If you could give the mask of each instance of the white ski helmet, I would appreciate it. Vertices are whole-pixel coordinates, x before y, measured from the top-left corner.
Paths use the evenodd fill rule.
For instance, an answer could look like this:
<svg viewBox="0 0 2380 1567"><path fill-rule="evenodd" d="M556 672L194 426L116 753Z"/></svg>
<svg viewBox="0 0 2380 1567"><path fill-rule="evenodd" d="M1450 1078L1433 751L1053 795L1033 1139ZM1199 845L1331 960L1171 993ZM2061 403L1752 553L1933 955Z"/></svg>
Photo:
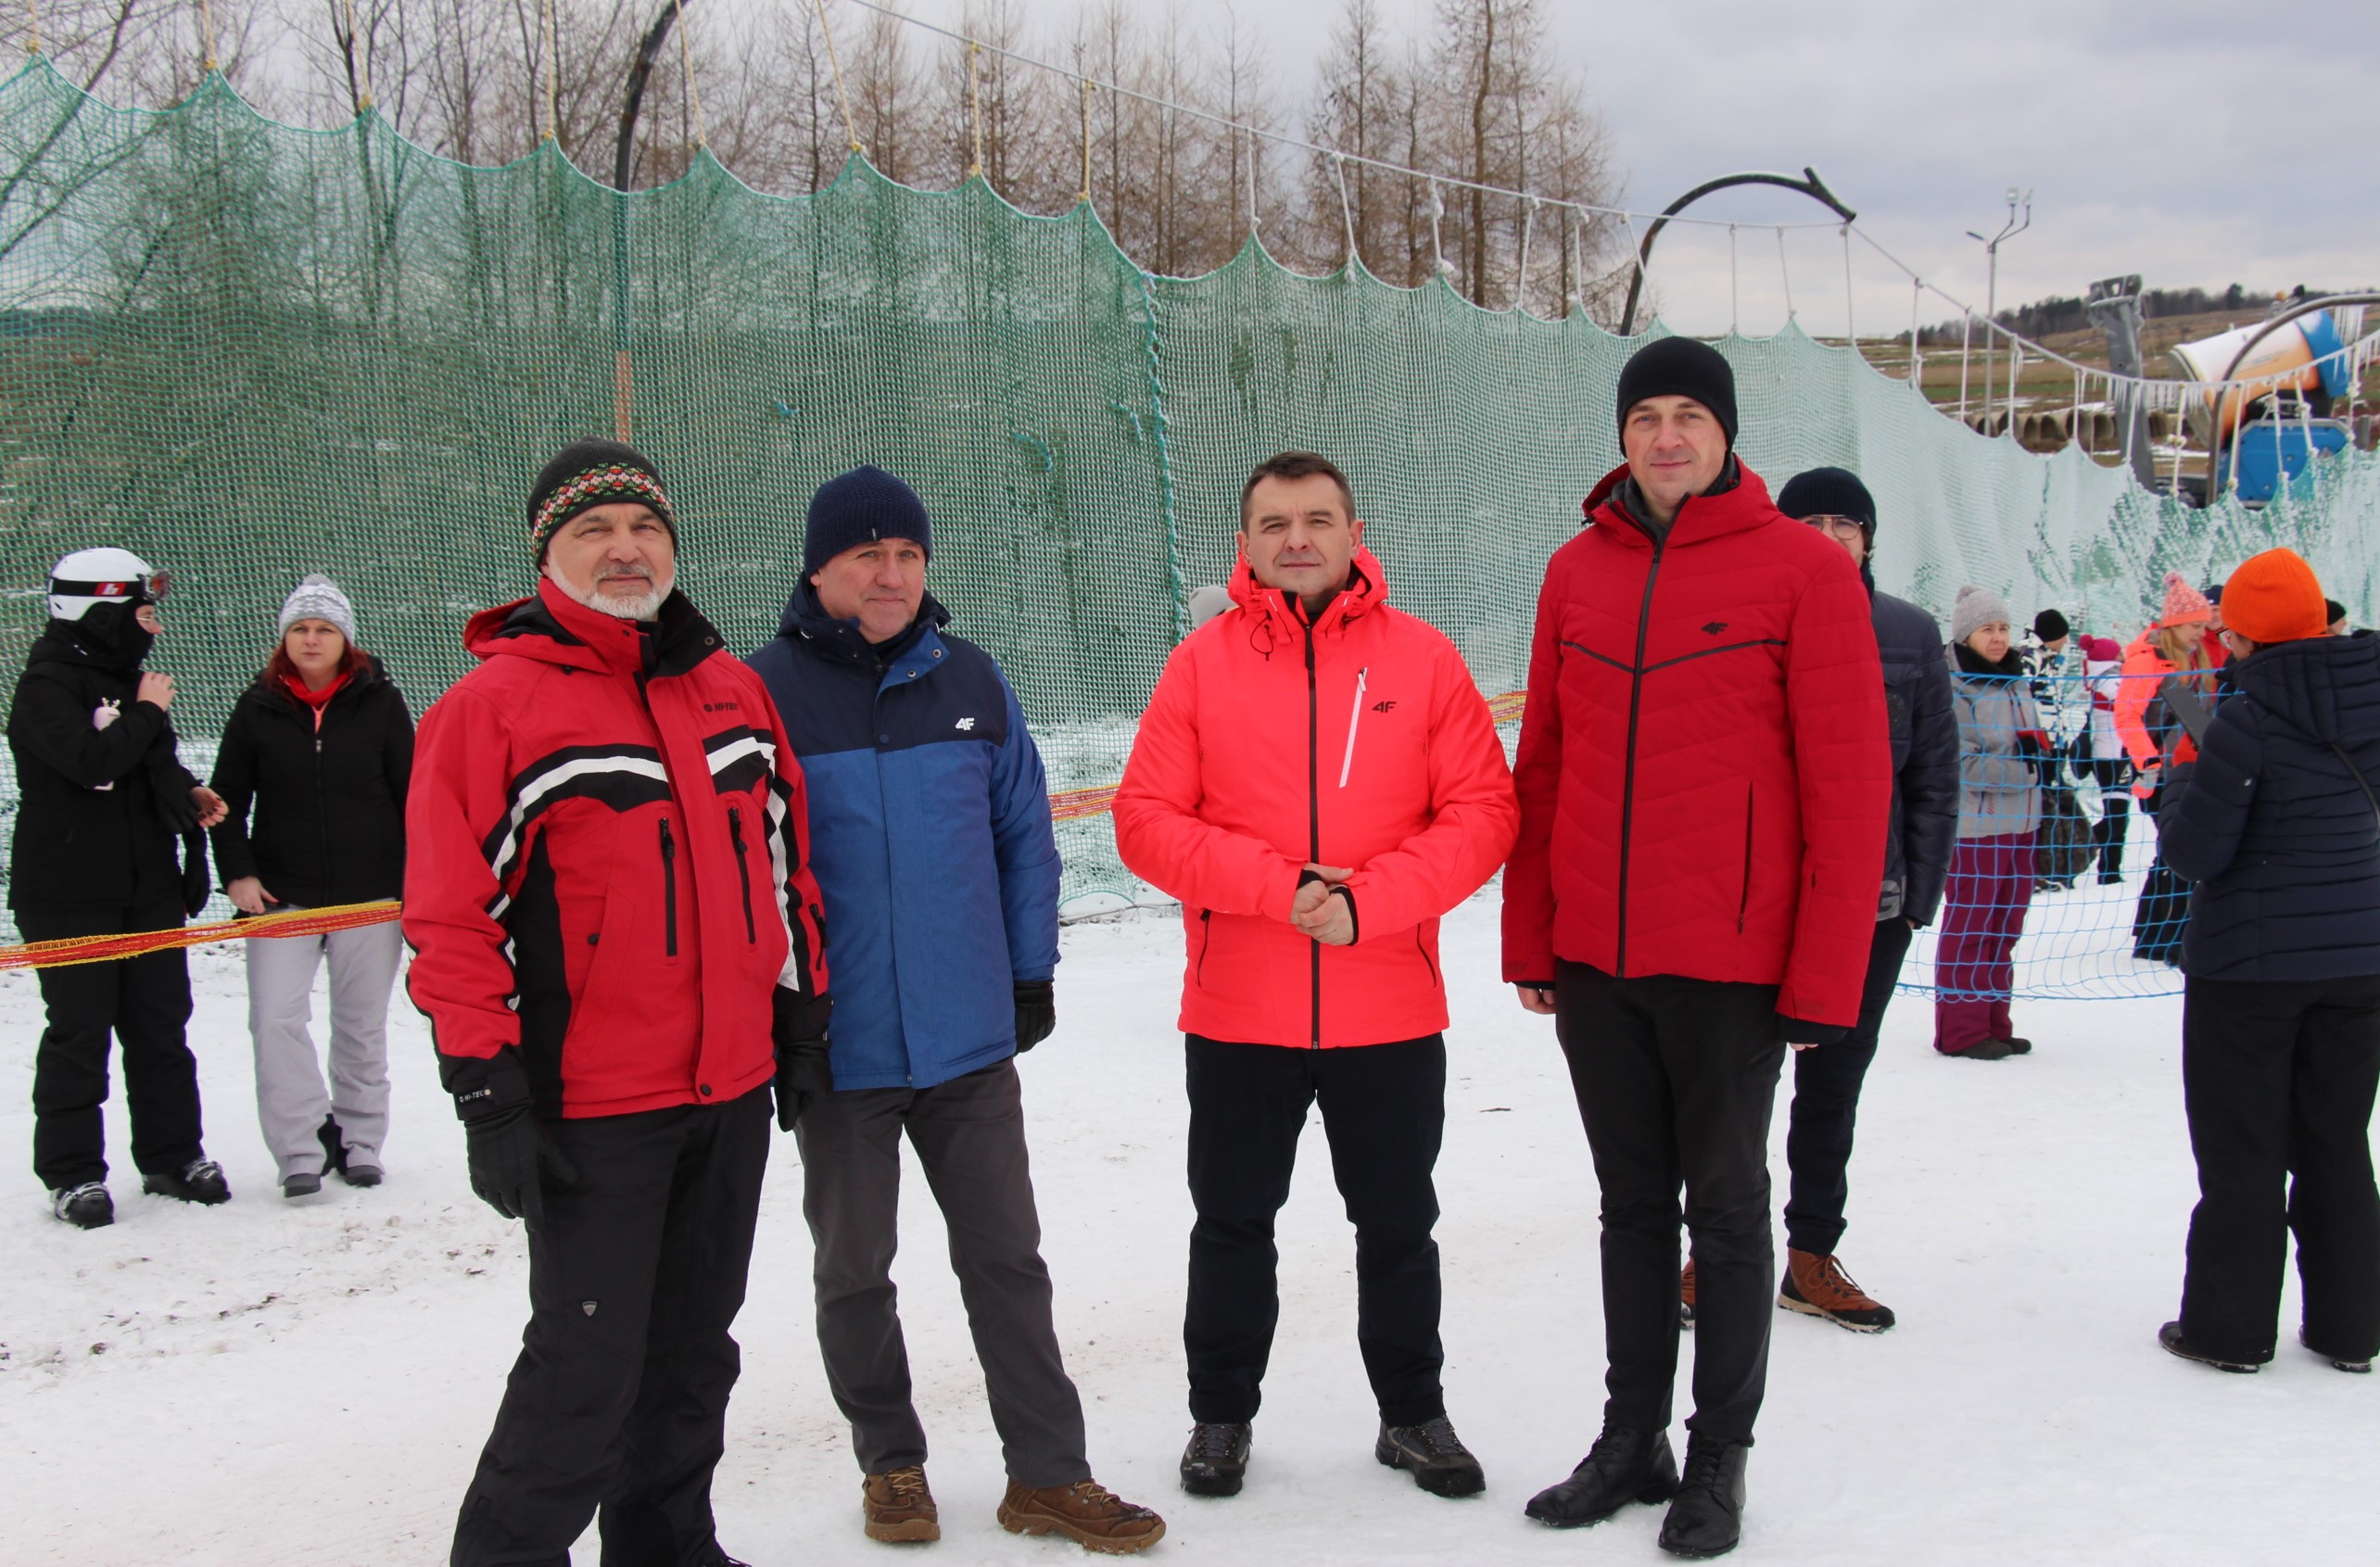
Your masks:
<svg viewBox="0 0 2380 1567"><path fill-rule="evenodd" d="M150 602L164 597L165 578L138 557L120 548L104 547L75 551L59 560L52 570L48 600L51 615L59 620L77 621L99 602Z"/></svg>

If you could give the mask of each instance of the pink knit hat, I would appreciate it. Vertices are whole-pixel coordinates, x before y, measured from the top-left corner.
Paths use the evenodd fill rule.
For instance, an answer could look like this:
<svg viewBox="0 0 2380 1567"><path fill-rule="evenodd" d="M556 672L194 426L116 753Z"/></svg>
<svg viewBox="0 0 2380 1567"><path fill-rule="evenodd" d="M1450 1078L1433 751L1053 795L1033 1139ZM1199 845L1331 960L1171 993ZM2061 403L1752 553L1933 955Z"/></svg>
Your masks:
<svg viewBox="0 0 2380 1567"><path fill-rule="evenodd" d="M2158 624L2164 628L2190 624L2209 624L2212 617L2212 606L2205 596L2188 584L2180 574L2169 571L2164 577L2166 595L2163 611Z"/></svg>

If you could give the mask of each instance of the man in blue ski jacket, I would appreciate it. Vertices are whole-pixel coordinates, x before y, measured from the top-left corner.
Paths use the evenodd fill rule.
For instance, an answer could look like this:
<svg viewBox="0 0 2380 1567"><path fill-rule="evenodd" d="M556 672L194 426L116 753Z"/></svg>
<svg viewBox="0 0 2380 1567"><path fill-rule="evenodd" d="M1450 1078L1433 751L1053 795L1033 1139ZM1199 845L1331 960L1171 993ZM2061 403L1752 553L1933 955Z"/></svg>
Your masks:
<svg viewBox="0 0 2380 1567"><path fill-rule="evenodd" d="M1163 1522L1091 1479L1081 1400L1061 1362L1031 1177L1015 1056L1051 1034L1060 877L1044 769L1015 694L989 653L943 630L950 614L926 592L931 526L922 500L895 475L864 466L823 485L810 504L803 571L778 635L752 657L777 703L808 784L812 855L834 945L838 1010L830 1043L831 1081L780 1096L804 1159L819 1340L831 1391L854 1430L868 1538L915 1542L940 1537L892 1285L902 1136L906 1132L942 1211L1010 1483L995 1517L1011 1533L1061 1534L1105 1553L1140 1550L1163 1535Z"/></svg>

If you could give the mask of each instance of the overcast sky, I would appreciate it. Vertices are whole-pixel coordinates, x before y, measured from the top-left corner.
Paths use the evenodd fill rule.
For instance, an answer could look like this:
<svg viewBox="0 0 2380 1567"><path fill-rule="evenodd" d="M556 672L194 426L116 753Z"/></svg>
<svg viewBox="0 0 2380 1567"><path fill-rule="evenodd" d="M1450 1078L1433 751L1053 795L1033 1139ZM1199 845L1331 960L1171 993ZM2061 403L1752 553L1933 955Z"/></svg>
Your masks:
<svg viewBox="0 0 2380 1567"><path fill-rule="evenodd" d="M1817 169L1873 236L1929 279L1981 309L1985 292L1984 251L1962 231L1998 229L2010 185L2034 192L2033 226L2000 252L2000 303L2081 292L2094 278L2137 271L2150 286L2380 285L2380 139L2374 132L2374 94L2380 89L2380 0L2165 0L2154 6L2105 0L1664 0L1649 5L1551 0L1553 47L1586 71L1589 93L1615 138L1630 206L1655 210L1703 180L1738 171ZM1657 246L1652 274L1673 322L1698 332L1775 330L1786 314L1774 229L1740 230L1739 302L1731 307L1726 232L1672 227ZM1239 14L1266 36L1283 104L1292 120L1337 10L1334 0L1240 1ZM1795 305L1807 330L1840 334L1846 306L1841 242L1828 231L1794 235L1788 247ZM1857 324L1863 333L1906 329L1912 305L1907 281L1855 242ZM1708 198L1695 213L1763 225L1825 215L1801 197L1735 191ZM1392 27L1427 28L1429 0L1378 0ZM1220 27L1226 0L1178 0L1184 16ZM906 0L912 14L947 20L957 0ZM1042 0L1053 32L1070 12L1065 0ZM1927 322L1955 313L1929 301Z"/></svg>

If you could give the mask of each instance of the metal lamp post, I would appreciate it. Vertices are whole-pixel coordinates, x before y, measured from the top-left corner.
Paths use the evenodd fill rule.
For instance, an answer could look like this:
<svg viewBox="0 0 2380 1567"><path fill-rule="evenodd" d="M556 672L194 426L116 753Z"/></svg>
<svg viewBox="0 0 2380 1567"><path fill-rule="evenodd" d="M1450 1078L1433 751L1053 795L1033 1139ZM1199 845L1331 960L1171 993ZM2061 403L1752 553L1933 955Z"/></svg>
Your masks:
<svg viewBox="0 0 2380 1567"><path fill-rule="evenodd" d="M1983 245L1987 252L1987 329L1996 329L1996 254L2000 244L2030 227L2032 193L2011 186L2007 190L2007 217L2001 231L1988 238L1974 231L1967 231L1968 236ZM1996 349L1987 353L1983 405L1987 417L1993 405ZM2016 389L2013 383L2010 389L2012 410ZM2022 216L2019 221L2019 209L2021 203Z"/></svg>

